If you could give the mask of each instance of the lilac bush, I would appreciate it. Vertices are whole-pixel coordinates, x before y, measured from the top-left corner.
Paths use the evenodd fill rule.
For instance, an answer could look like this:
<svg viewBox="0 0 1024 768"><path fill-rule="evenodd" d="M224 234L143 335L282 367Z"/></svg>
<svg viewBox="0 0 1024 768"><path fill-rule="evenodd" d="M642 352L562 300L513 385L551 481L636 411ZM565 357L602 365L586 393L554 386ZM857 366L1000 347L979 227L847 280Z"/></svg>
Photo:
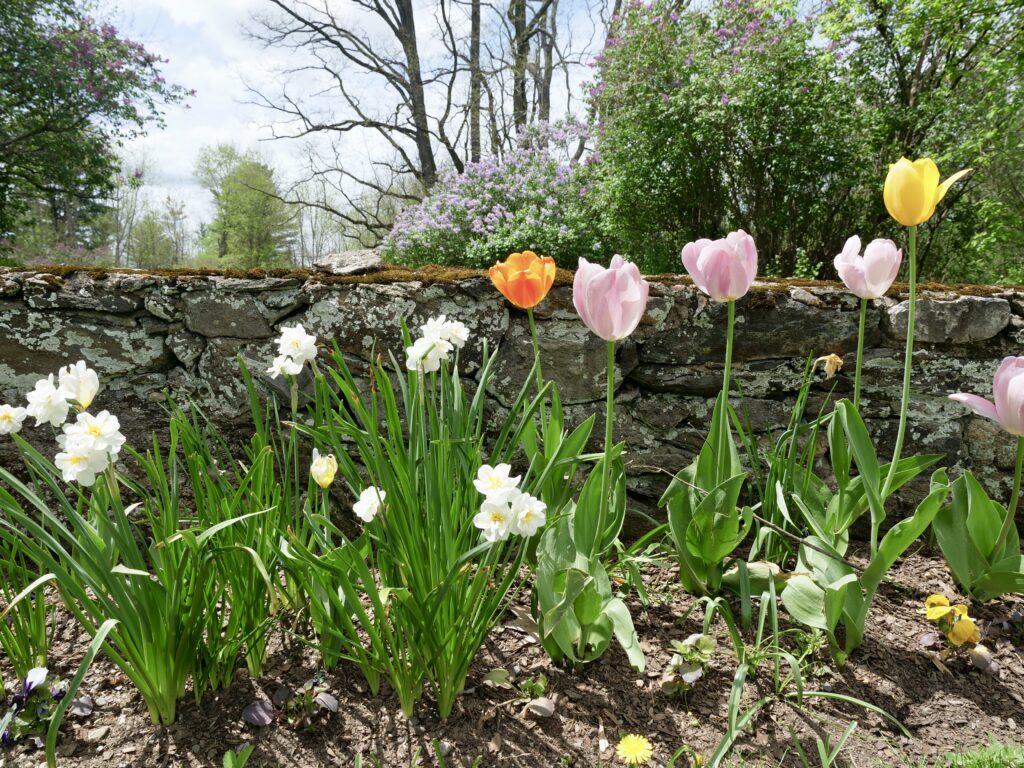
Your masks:
<svg viewBox="0 0 1024 768"><path fill-rule="evenodd" d="M461 175L453 170L445 173L423 201L402 211L384 244L386 259L411 266L438 264L484 267L507 257L509 253L530 249L553 257L562 266L574 264L579 256L591 255L604 249L587 182L587 164L576 150L588 140L585 127L578 124L556 124L534 127L517 146L502 157L488 156L475 163L467 163Z"/></svg>

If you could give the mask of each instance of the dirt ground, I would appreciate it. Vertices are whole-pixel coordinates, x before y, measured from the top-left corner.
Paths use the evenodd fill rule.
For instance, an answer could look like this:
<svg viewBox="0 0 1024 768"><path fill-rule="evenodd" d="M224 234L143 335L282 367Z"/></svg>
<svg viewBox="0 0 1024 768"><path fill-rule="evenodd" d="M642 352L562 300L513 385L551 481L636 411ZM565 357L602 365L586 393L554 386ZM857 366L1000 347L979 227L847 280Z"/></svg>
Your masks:
<svg viewBox="0 0 1024 768"><path fill-rule="evenodd" d="M181 702L177 724L165 728L151 725L140 697L114 666L101 657L92 667L81 690L96 702L92 715L66 720L59 741L60 768L221 766L224 752L247 742L257 747L249 765L300 768L359 765L392 768L441 765L435 756L439 749L448 768L475 766L573 767L613 766L615 742L625 733L642 733L655 745L654 766L665 766L681 746L692 750L674 764L680 768L695 764L692 755L710 756L725 731L727 704L736 664L722 622L715 623L719 646L706 674L685 698L668 698L658 683L671 654L670 642L699 631L703 613L666 568L645 574L652 601L647 608L631 603L649 669L639 678L615 645L601 660L578 672L555 666L512 612L492 636L472 667L466 690L450 720L441 723L428 696L412 720L403 720L394 695L370 696L358 671L344 664L326 675L329 691L341 701L338 709L304 732L279 721L261 730L243 723L241 710L257 698L271 698L278 687L298 687L318 671L315 653L282 630L274 635L265 678L255 683L240 669L230 690L206 695L198 707L190 697ZM1012 598L972 608L1001 667L998 677L982 673L963 655L942 664L918 639L932 628L920 611L924 596L934 592L957 595L941 558L918 552L899 561L875 599L864 644L841 669L832 664L824 648L817 653L804 688L847 694L869 701L899 719L914 736L908 739L881 716L844 703L809 697L800 708L779 700L760 711L736 746L728 765L799 766L794 737L813 755L815 734L837 736L852 719L859 723L838 764L858 768L877 766L929 766L952 750L983 746L993 737L1005 743L1024 743L1024 599ZM497 668L507 669L518 682L543 673L555 712L546 718L527 713L516 691L484 684L484 675ZM59 629L51 668L66 679L72 675L88 639L68 620ZM44 752L24 744L0 754L0 766L45 766ZM748 706L773 691L769 672L764 666L747 684L743 703Z"/></svg>

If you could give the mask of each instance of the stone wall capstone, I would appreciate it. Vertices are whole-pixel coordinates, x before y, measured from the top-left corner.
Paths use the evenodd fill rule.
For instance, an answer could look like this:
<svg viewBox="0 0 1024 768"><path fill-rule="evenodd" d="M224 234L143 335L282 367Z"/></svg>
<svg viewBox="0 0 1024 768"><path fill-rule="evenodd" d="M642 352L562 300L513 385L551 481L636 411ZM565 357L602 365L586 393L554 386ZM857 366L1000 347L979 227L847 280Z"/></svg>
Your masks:
<svg viewBox="0 0 1024 768"><path fill-rule="evenodd" d="M437 272L343 279L315 272L245 277L201 273L161 274L57 270L33 272L0 270L0 402L20 404L37 379L81 358L98 371L104 388L95 405L118 414L132 443L142 448L162 426L164 394L193 398L216 420L243 431L248 404L236 361L239 355L258 376L274 356L274 339L282 325L299 322L320 338L333 338L355 365L368 363L376 350L400 354L399 318L415 327L440 312L465 322L472 332L471 351L462 357L467 375L478 376L481 339L500 352L490 393L495 409L508 406L529 368L533 356L525 314L509 306L482 275L443 280ZM725 329L725 307L711 303L683 277L653 283L647 313L637 332L619 347L616 376L616 437L627 441L630 486L636 507L652 513L668 477L688 462L699 448L721 379ZM1024 351L1024 290L984 288L971 293L933 286L921 291L907 452L945 454L952 473L971 467L1000 499L1008 495L1015 443L994 424L971 414L945 396L958 389L989 396L992 376L1002 357ZM807 356L842 355L845 369L831 382L818 374L808 411L816 412L826 397L851 393L859 302L840 286L796 281L762 281L737 306L734 379L743 392L741 411L766 446L788 421ZM572 421L604 412L604 343L589 333L575 315L570 288L562 279L536 311L544 373L556 381ZM906 295L894 292L869 306L863 384L863 415L885 454L895 437L906 326ZM0 441L0 460L8 467L17 460L9 441ZM920 498L921 483L902 491L905 499Z"/></svg>

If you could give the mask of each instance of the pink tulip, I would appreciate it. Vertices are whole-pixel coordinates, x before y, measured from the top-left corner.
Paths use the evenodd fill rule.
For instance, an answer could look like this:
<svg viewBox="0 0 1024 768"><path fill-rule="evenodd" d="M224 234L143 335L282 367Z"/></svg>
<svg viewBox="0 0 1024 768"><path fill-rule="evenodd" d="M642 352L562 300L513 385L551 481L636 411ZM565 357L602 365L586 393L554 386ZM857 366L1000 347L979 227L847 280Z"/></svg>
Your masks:
<svg viewBox="0 0 1024 768"><path fill-rule="evenodd" d="M608 269L580 258L573 285L573 299L575 307L581 318L590 330L607 341L616 341L629 336L636 328L645 311L649 293L649 284L644 280L635 264L625 261L620 255L615 255Z"/></svg>
<svg viewBox="0 0 1024 768"><path fill-rule="evenodd" d="M977 395L966 393L956 393L949 395L950 399L962 403L972 409L976 414L996 421L1004 430L1013 435L1024 436L1024 357L1006 357L995 374L993 384L994 403Z"/></svg>
<svg viewBox="0 0 1024 768"><path fill-rule="evenodd" d="M862 299L878 299L886 293L897 276L902 260L902 253L893 241L886 239L875 239L866 247L863 258L859 255L861 244L860 238L855 235L846 240L842 253L835 257L834 265L841 279L852 293Z"/></svg>
<svg viewBox="0 0 1024 768"><path fill-rule="evenodd" d="M723 303L736 300L748 292L757 274L757 252L753 238L741 229L715 241L701 239L687 244L682 251L682 263L698 288L715 301Z"/></svg>

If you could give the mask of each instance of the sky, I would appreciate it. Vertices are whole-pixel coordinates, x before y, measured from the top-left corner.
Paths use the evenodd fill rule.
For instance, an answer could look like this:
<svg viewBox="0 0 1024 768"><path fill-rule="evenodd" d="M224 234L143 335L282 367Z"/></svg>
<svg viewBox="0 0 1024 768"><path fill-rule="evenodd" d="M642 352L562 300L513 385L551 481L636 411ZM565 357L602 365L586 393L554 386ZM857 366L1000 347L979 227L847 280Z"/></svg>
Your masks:
<svg viewBox="0 0 1024 768"><path fill-rule="evenodd" d="M246 81L258 86L272 84L275 68L284 64L284 53L264 50L259 43L247 40L243 32L253 13L266 5L262 0L123 0L113 16L121 33L144 44L151 51L169 60L162 68L167 81L197 90L195 96L165 109L166 128L156 129L126 145L125 152L131 161L146 167L147 195L153 203L169 195L185 202L191 218L195 221L212 219L212 197L194 181L192 174L197 153L203 146L231 142L242 148L256 148L283 178L293 178L301 172L297 149L291 142L267 141L270 116L266 110L244 103L247 98Z"/></svg>

